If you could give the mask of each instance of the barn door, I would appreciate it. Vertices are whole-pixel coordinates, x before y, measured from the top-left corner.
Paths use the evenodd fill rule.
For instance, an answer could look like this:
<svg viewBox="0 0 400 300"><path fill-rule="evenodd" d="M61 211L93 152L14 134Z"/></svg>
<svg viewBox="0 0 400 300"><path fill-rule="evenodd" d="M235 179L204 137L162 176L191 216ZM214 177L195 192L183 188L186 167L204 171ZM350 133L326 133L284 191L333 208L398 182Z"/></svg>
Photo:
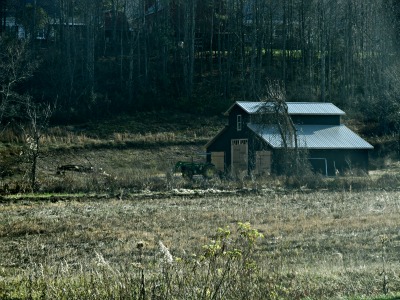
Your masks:
<svg viewBox="0 0 400 300"><path fill-rule="evenodd" d="M256 151L256 155L255 174L257 175L266 174L270 174L271 172L271 151Z"/></svg>
<svg viewBox="0 0 400 300"><path fill-rule="evenodd" d="M223 152L211 152L211 163L213 163L218 171L224 172L225 162L225 153Z"/></svg>
<svg viewBox="0 0 400 300"><path fill-rule="evenodd" d="M232 140L231 141L231 152L232 156L231 157L232 161L231 165L232 173L237 176L243 174L241 173L245 173L247 176L248 168L248 140L246 139L234 139Z"/></svg>

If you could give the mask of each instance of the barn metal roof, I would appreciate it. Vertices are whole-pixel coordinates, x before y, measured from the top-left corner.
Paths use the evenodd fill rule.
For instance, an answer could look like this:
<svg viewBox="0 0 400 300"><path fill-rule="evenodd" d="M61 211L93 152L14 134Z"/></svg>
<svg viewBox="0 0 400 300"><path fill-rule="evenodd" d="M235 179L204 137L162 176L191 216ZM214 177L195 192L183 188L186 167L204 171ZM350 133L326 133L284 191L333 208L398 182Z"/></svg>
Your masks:
<svg viewBox="0 0 400 300"><path fill-rule="evenodd" d="M310 149L373 149L373 146L368 143L355 133L344 125L295 125L298 138L298 147ZM247 126L273 148L283 148L283 141L276 125L269 125L251 124L251 123ZM290 145L294 147L294 142Z"/></svg>
<svg viewBox="0 0 400 300"><path fill-rule="evenodd" d="M319 102L285 102L288 106L288 113L291 115L345 115L345 112L340 109L331 103ZM263 102L254 102L236 101L225 113L227 116L234 106L237 105L249 114L253 114L257 113Z"/></svg>

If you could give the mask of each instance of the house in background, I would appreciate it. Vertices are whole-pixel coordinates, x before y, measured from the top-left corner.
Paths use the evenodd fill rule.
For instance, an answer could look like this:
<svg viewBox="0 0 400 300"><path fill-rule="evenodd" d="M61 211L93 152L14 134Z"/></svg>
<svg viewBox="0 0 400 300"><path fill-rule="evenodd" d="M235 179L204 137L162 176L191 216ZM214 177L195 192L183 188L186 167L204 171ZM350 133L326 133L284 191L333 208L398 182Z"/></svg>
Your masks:
<svg viewBox="0 0 400 300"><path fill-rule="evenodd" d="M4 32L16 37L19 39L24 39L26 35L26 34L25 30L22 25L18 23L15 17L7 17L1 22L5 22L4 23L2 27L3 28L1 32Z"/></svg>
<svg viewBox="0 0 400 300"><path fill-rule="evenodd" d="M306 149L310 165L315 172L329 176L355 169L360 169L368 172L368 161L369 151L374 147L341 123L341 116L346 115L343 111L331 103L303 102L287 102L288 112L296 131L298 149ZM266 103L260 102L236 102L229 108L225 114L228 118L228 125L206 144L207 161L213 163L219 171L230 172L234 174L244 173L263 174L279 173L280 167L279 154L284 148L284 143L277 125L267 121L268 124L261 124L259 120L260 108ZM294 148L293 142L287 148Z"/></svg>

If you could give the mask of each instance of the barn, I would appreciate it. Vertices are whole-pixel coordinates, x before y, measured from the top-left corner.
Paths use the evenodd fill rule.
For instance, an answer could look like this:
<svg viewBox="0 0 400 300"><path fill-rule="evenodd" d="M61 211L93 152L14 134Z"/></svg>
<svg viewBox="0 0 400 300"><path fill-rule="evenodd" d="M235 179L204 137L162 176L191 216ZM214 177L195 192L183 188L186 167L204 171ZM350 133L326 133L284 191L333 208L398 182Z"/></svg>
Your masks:
<svg viewBox="0 0 400 300"><path fill-rule="evenodd" d="M368 163L369 151L374 147L367 142L341 122L341 117L346 113L331 103L313 102L286 102L288 115L296 131L297 149L304 149L313 171L328 176L332 176L355 170L362 170L368 173ZM214 137L206 145L207 161L213 163L219 171L228 172L235 174L268 174L279 173L280 153L284 148L282 134L277 125L273 121L261 123L257 117L260 113L260 108L266 102L251 102L237 101L224 113L228 118L228 124ZM294 146L293 142L288 146L286 142L286 149Z"/></svg>

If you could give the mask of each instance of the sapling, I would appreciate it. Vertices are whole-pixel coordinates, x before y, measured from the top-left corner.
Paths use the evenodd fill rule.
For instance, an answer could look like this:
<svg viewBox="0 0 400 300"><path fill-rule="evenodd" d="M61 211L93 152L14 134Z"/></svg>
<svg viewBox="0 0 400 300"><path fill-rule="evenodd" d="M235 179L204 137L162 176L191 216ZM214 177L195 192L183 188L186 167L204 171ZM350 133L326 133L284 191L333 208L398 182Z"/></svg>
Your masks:
<svg viewBox="0 0 400 300"><path fill-rule="evenodd" d="M26 152L30 166L29 176L31 188L33 192L37 190L37 163L41 153L41 139L46 130L48 129L50 118L54 110L54 107L52 107L48 104L44 105L37 104L32 101L30 97L27 96L25 100L26 112L27 123L26 130L23 125L26 137Z"/></svg>

